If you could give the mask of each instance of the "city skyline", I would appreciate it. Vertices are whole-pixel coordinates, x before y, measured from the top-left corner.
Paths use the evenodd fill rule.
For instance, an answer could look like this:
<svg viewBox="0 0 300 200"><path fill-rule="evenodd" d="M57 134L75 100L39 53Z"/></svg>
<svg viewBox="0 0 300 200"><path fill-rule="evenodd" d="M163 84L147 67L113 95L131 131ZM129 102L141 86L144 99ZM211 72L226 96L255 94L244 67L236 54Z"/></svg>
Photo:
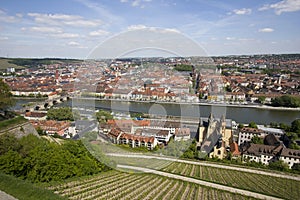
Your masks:
<svg viewBox="0 0 300 200"><path fill-rule="evenodd" d="M73 58L86 58L95 47L108 39L122 32L154 27L162 28L168 31L180 33L198 43L210 56L219 55L226 55L288 53L300 53L299 27L300 7L300 0L272 0L239 2L231 0L226 2L218 1L193 0L189 1L143 0L117 0L113 1L71 0L44 2L32 0L24 2L14 0L3 2L0 8L0 57L50 57Z"/></svg>

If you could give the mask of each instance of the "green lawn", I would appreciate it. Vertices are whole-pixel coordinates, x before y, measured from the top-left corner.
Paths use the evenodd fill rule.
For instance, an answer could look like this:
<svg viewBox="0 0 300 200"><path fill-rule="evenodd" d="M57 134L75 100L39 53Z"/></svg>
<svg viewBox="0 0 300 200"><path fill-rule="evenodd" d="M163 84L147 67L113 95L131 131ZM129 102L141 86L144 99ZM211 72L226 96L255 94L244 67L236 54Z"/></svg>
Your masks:
<svg viewBox="0 0 300 200"><path fill-rule="evenodd" d="M23 123L27 121L24 117L20 116L18 116L14 118L8 120L0 121L0 130L2 130L13 126L19 124Z"/></svg>
<svg viewBox="0 0 300 200"><path fill-rule="evenodd" d="M31 183L17 178L13 176L0 173L0 190L1 190L20 200L42 200L40 199L47 200L59 200L68 199L53 193L52 191L36 186Z"/></svg>

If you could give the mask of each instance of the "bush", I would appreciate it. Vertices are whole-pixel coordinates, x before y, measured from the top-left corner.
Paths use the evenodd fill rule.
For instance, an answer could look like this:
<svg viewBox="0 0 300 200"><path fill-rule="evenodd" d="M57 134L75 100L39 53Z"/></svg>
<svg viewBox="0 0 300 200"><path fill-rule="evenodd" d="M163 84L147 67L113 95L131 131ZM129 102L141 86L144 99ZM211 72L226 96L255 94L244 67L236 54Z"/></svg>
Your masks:
<svg viewBox="0 0 300 200"><path fill-rule="evenodd" d="M273 162L271 162L269 164L269 168L272 169L282 171L289 171L289 167L288 164L285 163L281 160Z"/></svg>

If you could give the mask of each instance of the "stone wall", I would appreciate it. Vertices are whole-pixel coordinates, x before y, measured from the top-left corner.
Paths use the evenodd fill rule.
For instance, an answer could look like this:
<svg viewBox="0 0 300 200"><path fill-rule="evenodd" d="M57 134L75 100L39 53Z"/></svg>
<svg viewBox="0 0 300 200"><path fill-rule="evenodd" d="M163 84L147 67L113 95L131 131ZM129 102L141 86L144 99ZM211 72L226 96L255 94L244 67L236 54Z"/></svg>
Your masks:
<svg viewBox="0 0 300 200"><path fill-rule="evenodd" d="M6 129L0 131L0 135L3 134L7 133L12 134L13 134L18 138L25 136L29 134L33 134L37 136L39 136L37 132L30 122L25 122L27 123L23 123L10 128Z"/></svg>

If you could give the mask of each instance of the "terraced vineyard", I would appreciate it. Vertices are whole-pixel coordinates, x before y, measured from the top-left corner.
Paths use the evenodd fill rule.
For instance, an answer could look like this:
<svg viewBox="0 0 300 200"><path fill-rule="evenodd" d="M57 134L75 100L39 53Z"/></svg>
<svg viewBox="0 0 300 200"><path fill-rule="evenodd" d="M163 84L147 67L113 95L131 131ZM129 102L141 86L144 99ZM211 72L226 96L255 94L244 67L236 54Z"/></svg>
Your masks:
<svg viewBox="0 0 300 200"><path fill-rule="evenodd" d="M135 200L142 199L202 199L206 200L213 199L238 199L236 200L245 199L253 199L244 196L223 191L201 186L199 185L182 181L164 177L150 174L133 174L115 171L112 171L103 173L102 174L81 180L68 182L67 183L56 186L49 187L49 189L62 196L67 197L70 199L78 199L82 200L91 199L131 199Z"/></svg>
<svg viewBox="0 0 300 200"><path fill-rule="evenodd" d="M222 169L213 167L202 166L190 164L173 162L167 167L163 169L163 171L176 174L203 180L217 183L233 187L252 191L265 194L267 195L280 197L286 199L300 199L300 181L293 180L262 175L226 169Z"/></svg>

